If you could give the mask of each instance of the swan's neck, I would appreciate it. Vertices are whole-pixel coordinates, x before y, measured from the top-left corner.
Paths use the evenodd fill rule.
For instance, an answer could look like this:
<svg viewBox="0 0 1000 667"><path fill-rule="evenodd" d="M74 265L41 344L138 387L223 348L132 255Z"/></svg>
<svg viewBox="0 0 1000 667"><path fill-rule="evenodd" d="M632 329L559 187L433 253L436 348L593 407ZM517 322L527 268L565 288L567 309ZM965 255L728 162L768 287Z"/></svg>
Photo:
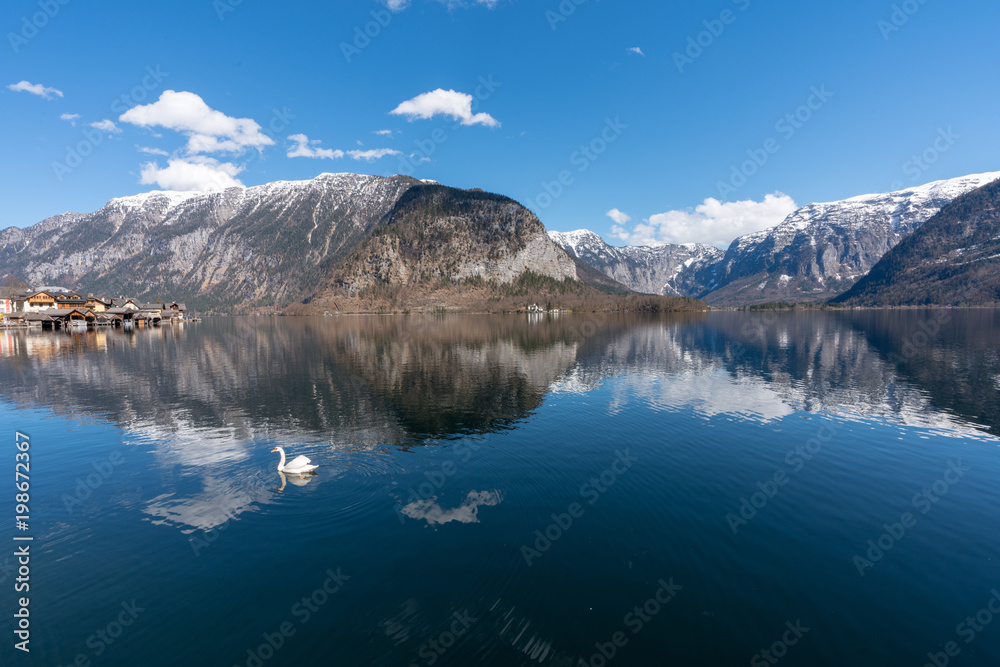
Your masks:
<svg viewBox="0 0 1000 667"><path fill-rule="evenodd" d="M278 467L279 471L283 470L286 462L286 459L284 449L279 447L278 449L280 456L280 461Z"/></svg>

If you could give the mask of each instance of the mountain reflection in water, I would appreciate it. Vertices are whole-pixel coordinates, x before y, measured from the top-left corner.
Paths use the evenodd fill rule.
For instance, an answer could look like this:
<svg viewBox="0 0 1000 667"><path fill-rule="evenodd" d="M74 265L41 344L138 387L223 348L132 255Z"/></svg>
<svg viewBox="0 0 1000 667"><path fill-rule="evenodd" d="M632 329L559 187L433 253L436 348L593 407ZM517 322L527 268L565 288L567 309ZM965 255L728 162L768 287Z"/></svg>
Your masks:
<svg viewBox="0 0 1000 667"><path fill-rule="evenodd" d="M0 331L0 376L6 420L30 433L39 482L31 497L39 555L48 564L31 612L61 631L40 641L39 661L71 665L92 632L93 608L109 614L127 598L150 610L107 656L120 664L249 664L263 634L295 618L293 604L342 568L347 582L282 649L274 664L319 664L335 651L344 664L429 664L428 643L461 624L463 634L441 664L597 664L595 646L620 629L637 632L624 615L665 587L678 593L621 652L620 664L657 664L669 653L680 664L745 664L796 618L812 628L788 664L911 664L948 639L958 620L979 608L996 580L995 482L1000 421L1000 321L993 310L722 312L680 315L388 316L311 318L222 318L150 329L74 332ZM854 559L911 505L913 494L936 485L952 459L966 473L890 553L859 570ZM310 477L282 475L272 450L278 443L320 465ZM1000 659L985 636L967 654Z"/></svg>
<svg viewBox="0 0 1000 667"><path fill-rule="evenodd" d="M236 444L258 433L289 436L329 435L330 442L409 447L463 434L508 429L529 416L551 392L587 391L615 375L630 374L661 407L692 406L703 414L734 413L765 419L785 415L795 409L881 415L907 421L945 418L1000 435L1000 316L985 309L744 314L732 312L664 317L602 315L526 318L522 316L401 316L322 318L220 318L196 325L167 326L130 333L115 330L68 334L36 331L0 331L0 376L13 400L72 415L89 414L178 443L191 465L205 465L241 455L217 443L210 449L183 446L183 440L207 429L213 438Z"/></svg>

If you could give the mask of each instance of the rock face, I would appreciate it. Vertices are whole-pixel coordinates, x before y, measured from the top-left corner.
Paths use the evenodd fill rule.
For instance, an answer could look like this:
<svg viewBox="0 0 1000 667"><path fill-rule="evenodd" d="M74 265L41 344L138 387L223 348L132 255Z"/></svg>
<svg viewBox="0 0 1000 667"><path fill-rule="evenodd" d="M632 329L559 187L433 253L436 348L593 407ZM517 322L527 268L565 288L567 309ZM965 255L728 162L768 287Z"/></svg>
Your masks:
<svg viewBox="0 0 1000 667"><path fill-rule="evenodd" d="M574 261L548 237L542 223L529 211L512 199L476 190L460 190L437 185L426 184L413 187L403 196L391 213L338 271L334 282L349 295L381 285L400 287L426 287L445 282L480 279L501 284L510 284L529 271L558 281L578 278Z"/></svg>
<svg viewBox="0 0 1000 667"><path fill-rule="evenodd" d="M911 235L899 243L882 258L866 276L835 301L851 305L872 306L899 305L957 305L964 306L1000 304L1000 179L954 200Z"/></svg>
<svg viewBox="0 0 1000 667"><path fill-rule="evenodd" d="M823 301L843 293L870 270L881 257L957 197L999 178L1000 173L989 173L936 182L893 193L861 196L838 202L808 205L791 214L784 222L768 230L736 239L718 264L701 271L700 280L710 285L710 290L700 295L709 303L730 305L778 301Z"/></svg>
<svg viewBox="0 0 1000 667"><path fill-rule="evenodd" d="M796 211L774 228L737 238L725 252L708 246L612 247L591 231L550 234L568 252L630 288L639 292L697 297L715 305L739 305L778 301L812 302L828 300L848 290L888 252L956 198L1000 178L1000 171L947 180L886 194L866 195L831 203L810 204Z"/></svg>
<svg viewBox="0 0 1000 667"><path fill-rule="evenodd" d="M152 298L161 296L188 301L189 307L227 310L246 306L279 307L312 292L326 274L350 253L418 180L403 176L387 178L350 174L324 174L309 181L272 183L247 189L235 188L213 193L154 192L112 200L96 213L57 216L25 229L7 229L0 236L0 274L14 274L33 284L77 285L89 292Z"/></svg>
<svg viewBox="0 0 1000 667"><path fill-rule="evenodd" d="M127 295L150 299L162 297L187 301L189 308L229 311L255 308L281 308L314 296L336 271L357 290L380 283L409 285L426 280L461 280L475 277L506 284L528 271L559 280L577 277L575 262L548 238L540 221L514 201L479 191L460 191L398 175L388 178L350 174L324 174L310 181L276 183L211 193L155 192L112 200L97 213L57 215L27 229L10 228L0 233L0 275L15 275L34 285L58 284L112 296ZM345 268L345 261L360 251L365 263Z"/></svg>
<svg viewBox="0 0 1000 667"><path fill-rule="evenodd" d="M694 244L630 247L615 247L608 244L598 235L586 229L567 233L549 232L549 236L568 253L597 269L609 277L638 292L674 296L687 296L704 292L706 287L698 282L698 277L703 269L720 261L726 252L712 246Z"/></svg>

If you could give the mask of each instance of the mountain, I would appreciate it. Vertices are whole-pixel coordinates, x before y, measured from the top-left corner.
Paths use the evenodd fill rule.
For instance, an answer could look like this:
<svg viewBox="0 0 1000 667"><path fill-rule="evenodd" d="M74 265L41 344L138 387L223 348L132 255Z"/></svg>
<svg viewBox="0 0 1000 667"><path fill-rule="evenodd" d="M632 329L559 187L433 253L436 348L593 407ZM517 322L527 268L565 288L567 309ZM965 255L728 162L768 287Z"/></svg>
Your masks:
<svg viewBox="0 0 1000 667"><path fill-rule="evenodd" d="M550 239L538 218L512 199L477 190L460 190L403 176L382 177L350 174L323 174L309 181L281 182L209 193L155 192L115 199L95 213L59 215L27 228L0 231L0 278L20 278L34 285L58 285L110 296L127 295L150 300L165 298L185 301L190 309L229 312L287 309L310 313L318 309L391 310L414 307L515 308L534 302L555 307L645 308L704 307L686 302L627 300L612 304L610 295L629 291L590 269L577 271L577 263Z"/></svg>
<svg viewBox="0 0 1000 667"><path fill-rule="evenodd" d="M890 250L955 199L1000 177L1000 171L940 181L896 192L860 196L837 202L810 204L794 212L776 227L737 238L726 251L707 246L685 245L616 248L608 245L597 235L586 230L549 234L568 252L630 288L643 293L672 294L702 299L713 305L739 305L778 301L812 302L828 300L848 290Z"/></svg>
<svg viewBox="0 0 1000 667"><path fill-rule="evenodd" d="M738 238L733 242L720 263L706 269L698 276L700 281L715 286L708 292L698 295L710 303L722 305L748 304L772 301L819 301L829 299L847 290L873 267L885 253L917 229L952 200L1000 177L1000 172L946 180L887 194L865 195L831 203L810 204L794 212L776 227Z"/></svg>
<svg viewBox="0 0 1000 667"><path fill-rule="evenodd" d="M89 292L187 300L189 307L227 310L246 306L277 307L299 300L313 291L323 277L360 243L408 189L421 182L401 175L388 178L350 174L323 174L309 181L275 183L210 193L154 192L114 199L95 213L57 216L25 229L8 229L0 233L0 274L15 274L30 283L76 286Z"/></svg>
<svg viewBox="0 0 1000 667"><path fill-rule="evenodd" d="M1000 305L1000 179L955 199L911 235L899 243L880 260L869 273L844 294L836 298L835 302L858 306L941 305Z"/></svg>
<svg viewBox="0 0 1000 667"><path fill-rule="evenodd" d="M668 298L642 298L593 269L579 264L551 239L537 216L510 198L477 190L461 190L436 184L413 185L400 199L390 213L333 273L327 283L309 301L314 309L358 312L389 311L410 308L457 308L480 310L511 310L533 302L545 308L652 310L703 310L705 305L690 299Z"/></svg>
<svg viewBox="0 0 1000 667"><path fill-rule="evenodd" d="M587 230L580 230L572 232L549 232L549 236L568 253L593 267L610 278L640 293L676 296L689 296L706 291L706 286L698 282L698 276L702 270L722 259L725 251L711 246L696 244L616 247L608 245L599 235Z"/></svg>
<svg viewBox="0 0 1000 667"><path fill-rule="evenodd" d="M413 186L400 199L387 218L336 273L334 280L348 296L381 285L400 287L428 286L441 281L490 281L502 284L513 283L527 270L558 280L577 280L576 268L571 258L549 239L541 222L530 211L509 198L477 190L460 190L435 184Z"/></svg>

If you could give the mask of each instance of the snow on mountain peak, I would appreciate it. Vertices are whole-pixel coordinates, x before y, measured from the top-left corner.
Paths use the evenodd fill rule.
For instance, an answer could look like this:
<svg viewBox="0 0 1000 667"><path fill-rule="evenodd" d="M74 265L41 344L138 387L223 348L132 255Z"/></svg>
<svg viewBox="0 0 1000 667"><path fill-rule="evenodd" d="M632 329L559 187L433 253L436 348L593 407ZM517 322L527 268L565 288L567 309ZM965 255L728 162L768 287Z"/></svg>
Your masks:
<svg viewBox="0 0 1000 667"><path fill-rule="evenodd" d="M189 199L208 194L208 193L200 191L164 191L152 191L124 197L115 198L108 202L108 205L117 205L129 208L143 208L150 204L165 202L168 210Z"/></svg>

